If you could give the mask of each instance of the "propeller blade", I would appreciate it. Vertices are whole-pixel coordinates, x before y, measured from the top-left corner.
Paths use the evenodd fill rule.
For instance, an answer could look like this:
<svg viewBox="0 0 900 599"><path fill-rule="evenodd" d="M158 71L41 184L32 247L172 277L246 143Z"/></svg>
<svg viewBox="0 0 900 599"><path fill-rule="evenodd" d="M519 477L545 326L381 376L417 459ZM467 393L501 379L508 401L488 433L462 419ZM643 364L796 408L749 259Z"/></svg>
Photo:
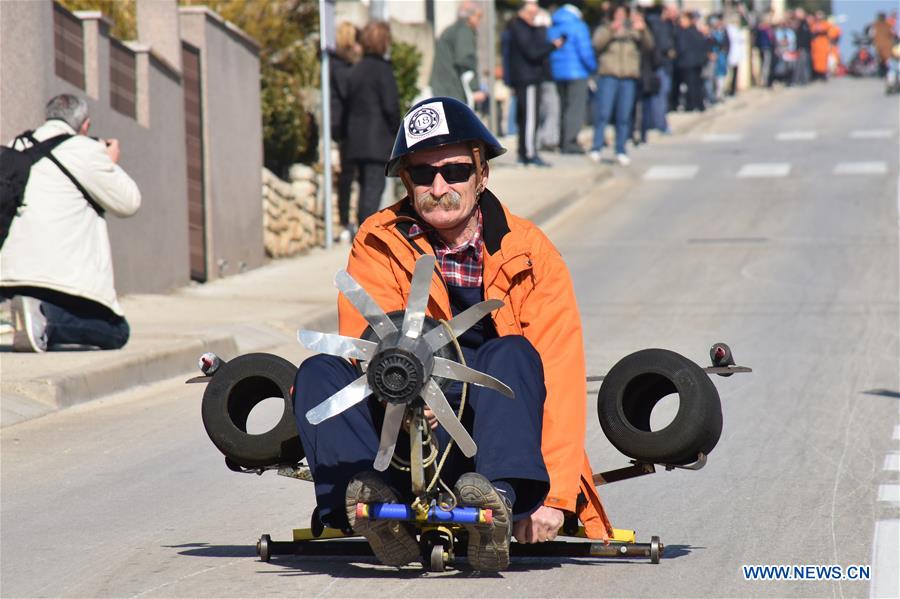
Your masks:
<svg viewBox="0 0 900 599"><path fill-rule="evenodd" d="M435 262L435 257L431 255L426 255L419 258L416 262L411 284L408 300L402 327L403 334L414 339L420 337L428 301L430 288Z"/></svg>
<svg viewBox="0 0 900 599"><path fill-rule="evenodd" d="M432 378L421 392L421 397L434 413L438 421L457 444L459 448L466 457L473 457L477 450L476 444L457 417L439 386Z"/></svg>
<svg viewBox="0 0 900 599"><path fill-rule="evenodd" d="M340 270L335 277L335 285L356 308L372 327L377 336L381 339L396 331L396 327L380 307L372 298L345 270Z"/></svg>
<svg viewBox="0 0 900 599"><path fill-rule="evenodd" d="M499 300L487 300L472 306L458 314L447 323L453 333L454 337L458 337L472 326L495 310L503 306L503 302ZM444 326L436 326L422 337L433 351L437 351L451 341Z"/></svg>
<svg viewBox="0 0 900 599"><path fill-rule="evenodd" d="M309 410L306 414L306 418L311 424L316 425L327 419L336 415L364 400L372 392L367 383L367 375L363 375L337 392L317 406Z"/></svg>
<svg viewBox="0 0 900 599"><path fill-rule="evenodd" d="M339 335L307 330L298 330L298 340L306 348L317 352L340 357L368 361L373 357L378 344L374 342Z"/></svg>
<svg viewBox="0 0 900 599"><path fill-rule="evenodd" d="M379 448L374 463L375 470L382 472L387 469L393 456L399 433L405 412L406 404L401 404L387 403L386 406L383 425L381 431Z"/></svg>
<svg viewBox="0 0 900 599"><path fill-rule="evenodd" d="M470 368L454 361L438 357L435 357L432 375L473 384L492 389L514 399L514 392L506 385L494 377Z"/></svg>

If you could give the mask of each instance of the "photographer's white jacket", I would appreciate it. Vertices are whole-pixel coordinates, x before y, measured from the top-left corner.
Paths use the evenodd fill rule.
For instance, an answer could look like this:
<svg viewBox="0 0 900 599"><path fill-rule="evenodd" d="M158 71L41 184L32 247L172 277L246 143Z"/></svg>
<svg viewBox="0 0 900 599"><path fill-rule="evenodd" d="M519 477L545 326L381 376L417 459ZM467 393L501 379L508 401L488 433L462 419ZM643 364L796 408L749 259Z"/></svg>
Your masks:
<svg viewBox="0 0 900 599"><path fill-rule="evenodd" d="M12 222L8 237L0 252L0 286L33 286L47 288L98 302L123 316L115 291L112 260L107 225L70 180L50 159L43 158L32 166L20 214ZM35 140L42 141L61 134L75 135L54 148L51 152L72 174L100 206L112 214L123 217L131 216L140 208L141 198L137 184L107 156L105 142L79 135L64 121L49 120L34 132Z"/></svg>

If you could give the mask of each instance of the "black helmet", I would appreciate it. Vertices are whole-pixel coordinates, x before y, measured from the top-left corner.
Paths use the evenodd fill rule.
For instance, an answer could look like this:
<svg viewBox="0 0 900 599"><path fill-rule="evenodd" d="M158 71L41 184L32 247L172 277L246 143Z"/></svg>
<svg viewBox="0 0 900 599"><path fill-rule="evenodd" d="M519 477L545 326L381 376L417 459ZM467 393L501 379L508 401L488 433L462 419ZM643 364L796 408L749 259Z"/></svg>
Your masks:
<svg viewBox="0 0 900 599"><path fill-rule="evenodd" d="M404 118L396 136L391 156L385 170L386 176L396 176L401 158L413 152L464 142L480 142L485 145L485 159L491 159L507 152L467 105L453 98L447 97L434 97L422 101L411 108Z"/></svg>

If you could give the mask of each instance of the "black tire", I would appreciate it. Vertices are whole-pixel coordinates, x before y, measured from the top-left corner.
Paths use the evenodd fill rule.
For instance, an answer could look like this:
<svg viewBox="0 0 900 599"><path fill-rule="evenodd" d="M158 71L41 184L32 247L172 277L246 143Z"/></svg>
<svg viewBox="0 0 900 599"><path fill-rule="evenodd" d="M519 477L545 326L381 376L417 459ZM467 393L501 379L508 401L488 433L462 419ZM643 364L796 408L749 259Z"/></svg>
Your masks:
<svg viewBox="0 0 900 599"><path fill-rule="evenodd" d="M598 414L601 426L608 439L622 453L636 460L662 464L682 465L696 461L699 453L709 454L718 442L722 428L721 404L716 388L705 372L694 362L672 351L661 349L647 349L630 354L615 364L604 379L598 394ZM675 417L670 424L658 431L650 431L650 413L659 400L673 392L679 395L679 406Z"/></svg>
<svg viewBox="0 0 900 599"><path fill-rule="evenodd" d="M263 353L253 353L240 356L227 362L217 371L208 384L202 400L202 419L207 432L214 445L233 463L245 468L256 468L283 464L294 465L305 456L298 434L293 414L291 391L297 369L293 364L281 357ZM253 408L262 401L271 397L280 397L284 399L284 410L278 423L270 430L261 434L249 434L246 429L247 419Z"/></svg>

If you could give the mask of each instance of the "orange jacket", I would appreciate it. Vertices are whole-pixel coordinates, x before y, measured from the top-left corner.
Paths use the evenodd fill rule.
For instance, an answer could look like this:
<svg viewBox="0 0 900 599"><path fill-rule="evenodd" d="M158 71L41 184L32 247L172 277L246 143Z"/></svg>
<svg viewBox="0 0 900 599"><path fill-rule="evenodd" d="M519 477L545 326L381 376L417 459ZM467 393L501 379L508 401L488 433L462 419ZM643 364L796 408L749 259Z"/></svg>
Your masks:
<svg viewBox="0 0 900 599"><path fill-rule="evenodd" d="M552 483L544 505L578 513L589 537L608 539L612 529L592 482L592 473L584 448L586 425L586 382L582 330L573 287L566 265L552 243L533 223L513 215L487 190L481 198L485 245L483 274L485 299L499 299L505 303L492 317L498 335L524 335L542 356L547 391L543 420L542 453ZM366 219L354 240L347 271L386 312L401 310L406 306L415 260L424 253L434 254L426 238L409 239L407 235L415 215L406 199ZM357 310L341 295L338 302L340 334L358 337L368 325ZM437 319L452 319L448 292L442 280L436 276L432 279L427 315Z"/></svg>

